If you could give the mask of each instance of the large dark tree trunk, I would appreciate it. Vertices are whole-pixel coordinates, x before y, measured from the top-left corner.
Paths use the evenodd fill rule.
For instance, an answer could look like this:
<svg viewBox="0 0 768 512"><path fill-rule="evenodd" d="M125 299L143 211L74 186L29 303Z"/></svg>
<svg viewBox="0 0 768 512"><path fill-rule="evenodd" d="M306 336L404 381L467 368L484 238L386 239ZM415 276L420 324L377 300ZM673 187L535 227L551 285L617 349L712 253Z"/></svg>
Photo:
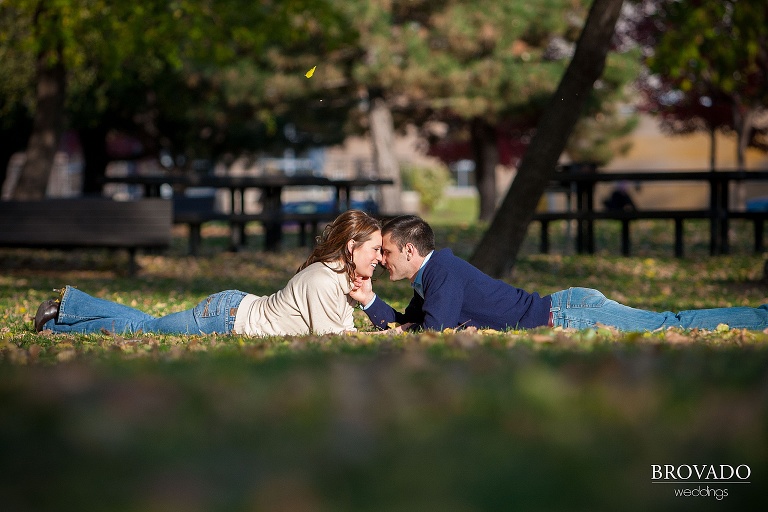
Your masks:
<svg viewBox="0 0 768 512"><path fill-rule="evenodd" d="M540 119L534 136L527 150L514 180L491 224L476 248L470 262L491 276L502 276L512 268L527 231L528 226L543 193L553 176L557 163L572 130L580 115L584 102L597 79L601 76L616 22L620 14L623 0L594 0L571 61L555 93Z"/></svg>
<svg viewBox="0 0 768 512"><path fill-rule="evenodd" d="M489 223L493 218L496 208L497 193L496 184L496 167L499 161L497 141L495 128L480 118L474 118L471 125L471 143L475 168L476 185L479 195L479 219Z"/></svg>
<svg viewBox="0 0 768 512"><path fill-rule="evenodd" d="M394 128L392 116L390 109L380 92L371 89L369 93L370 104L369 121L370 136L372 140L374 161L374 165L379 178L393 180L394 185L382 187L382 195L380 208L383 213L396 214L402 212L401 199L401 181L399 164L394 153Z"/></svg>
<svg viewBox="0 0 768 512"><path fill-rule="evenodd" d="M101 179L105 174L106 168L109 162L106 140L108 130L104 127L99 126L92 128L81 128L78 132L82 148L84 161L82 191L83 195L100 195L102 187Z"/></svg>
<svg viewBox="0 0 768 512"><path fill-rule="evenodd" d="M65 72L62 49L60 45L56 50L52 64L49 52L41 52L37 57L37 71L36 110L34 115L32 132L27 147L26 159L12 197L17 200L35 200L44 198L61 136L65 93Z"/></svg>

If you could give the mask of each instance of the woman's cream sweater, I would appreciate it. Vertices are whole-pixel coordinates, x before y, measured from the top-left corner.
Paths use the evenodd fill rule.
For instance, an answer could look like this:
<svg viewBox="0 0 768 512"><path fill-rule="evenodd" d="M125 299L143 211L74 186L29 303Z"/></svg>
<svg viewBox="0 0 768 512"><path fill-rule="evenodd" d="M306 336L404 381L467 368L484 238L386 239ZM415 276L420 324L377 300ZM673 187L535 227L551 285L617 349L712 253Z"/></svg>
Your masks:
<svg viewBox="0 0 768 512"><path fill-rule="evenodd" d="M353 306L356 302L348 297L351 287L346 272L338 273L332 268L341 269L339 264L315 262L292 277L283 289L269 296L246 295L238 307L234 328L235 333L253 336L278 335L317 334L335 333L355 330L353 319Z"/></svg>

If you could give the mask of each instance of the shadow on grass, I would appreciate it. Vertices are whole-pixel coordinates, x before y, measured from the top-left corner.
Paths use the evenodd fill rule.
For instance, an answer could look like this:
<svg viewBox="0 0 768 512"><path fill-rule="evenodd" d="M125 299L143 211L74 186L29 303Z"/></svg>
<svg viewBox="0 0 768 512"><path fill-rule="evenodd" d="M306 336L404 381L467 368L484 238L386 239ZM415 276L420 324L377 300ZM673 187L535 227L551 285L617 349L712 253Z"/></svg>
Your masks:
<svg viewBox="0 0 768 512"><path fill-rule="evenodd" d="M768 354L765 349L691 348L684 350L650 346L602 347L588 353L566 349L540 352L527 346L465 351L461 359L410 345L381 351L373 347L333 354L311 351L256 361L240 353L213 358L197 356L159 363L114 361L26 368L2 366L0 385L0 434L6 441L0 460L0 496L8 510L489 510L699 510L759 510L767 504L762 486L768 467L768 448L765 437ZM652 485L651 464L749 465L752 484ZM727 498L675 498L675 488L727 488Z"/></svg>

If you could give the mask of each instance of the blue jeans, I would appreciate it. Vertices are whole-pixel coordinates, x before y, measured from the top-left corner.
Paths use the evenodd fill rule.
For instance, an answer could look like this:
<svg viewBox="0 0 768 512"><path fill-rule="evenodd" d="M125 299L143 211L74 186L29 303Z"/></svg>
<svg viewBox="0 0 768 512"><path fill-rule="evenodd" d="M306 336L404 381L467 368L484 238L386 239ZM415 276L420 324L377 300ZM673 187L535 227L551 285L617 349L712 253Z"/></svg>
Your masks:
<svg viewBox="0 0 768 512"><path fill-rule="evenodd" d="M147 332L175 334L210 334L214 333L227 334L233 332L237 308L246 293L234 290L220 292L209 296L192 309L171 314L161 317L155 317L134 308L91 296L67 285L61 299L58 318L47 322L44 327L55 332L78 333L98 333L103 332L126 333Z"/></svg>
<svg viewBox="0 0 768 512"><path fill-rule="evenodd" d="M677 313L671 312L653 312L629 307L607 298L600 292L593 289L575 287L556 292L551 295L552 302L551 309L554 326L579 329L595 327L597 323L617 328L622 331L651 331L673 327L685 329L699 328L713 330L720 324L726 324L732 328L745 328L751 330L762 330L768 328L768 303L757 308L744 307L719 308L681 311Z"/></svg>

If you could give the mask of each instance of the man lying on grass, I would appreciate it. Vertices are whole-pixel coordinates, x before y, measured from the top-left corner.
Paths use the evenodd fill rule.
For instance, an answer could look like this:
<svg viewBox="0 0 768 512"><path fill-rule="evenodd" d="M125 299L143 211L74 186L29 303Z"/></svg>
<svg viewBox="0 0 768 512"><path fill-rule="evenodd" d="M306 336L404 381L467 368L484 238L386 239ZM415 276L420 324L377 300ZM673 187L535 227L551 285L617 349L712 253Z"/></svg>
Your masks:
<svg viewBox="0 0 768 512"><path fill-rule="evenodd" d="M382 229L382 264L389 272L392 281L408 278L414 290L414 296L402 314L374 294L370 279L349 296L359 301L376 328L385 329L393 322L401 325L394 330L400 332L405 329L425 329L438 330L471 326L501 330L513 328L532 328L545 326L581 329L604 325L624 331L651 331L672 327L714 330L721 323L730 327L757 330L768 328L768 303L757 308L745 307L720 308L658 313L629 307L607 298L598 290L574 287L541 297L538 293L530 293L488 276L447 249L435 251L434 235L430 226L418 216L399 216L387 222Z"/></svg>

